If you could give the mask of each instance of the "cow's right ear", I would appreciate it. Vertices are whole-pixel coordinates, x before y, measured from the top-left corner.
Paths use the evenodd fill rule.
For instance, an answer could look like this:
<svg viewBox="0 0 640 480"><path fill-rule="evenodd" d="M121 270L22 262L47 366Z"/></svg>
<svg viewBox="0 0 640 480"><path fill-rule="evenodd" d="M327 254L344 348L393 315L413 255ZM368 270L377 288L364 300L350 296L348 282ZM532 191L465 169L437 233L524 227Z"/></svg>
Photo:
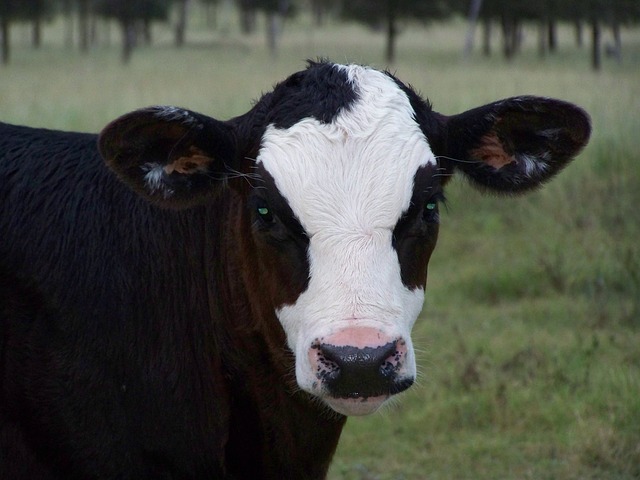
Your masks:
<svg viewBox="0 0 640 480"><path fill-rule="evenodd" d="M162 206L173 208L183 208L199 204L216 195L224 185L229 171L233 171L236 154L236 144L233 129L228 124L185 109L167 106L154 106L129 113L113 121L102 130L98 143L99 151L109 167L132 189L147 199Z"/></svg>

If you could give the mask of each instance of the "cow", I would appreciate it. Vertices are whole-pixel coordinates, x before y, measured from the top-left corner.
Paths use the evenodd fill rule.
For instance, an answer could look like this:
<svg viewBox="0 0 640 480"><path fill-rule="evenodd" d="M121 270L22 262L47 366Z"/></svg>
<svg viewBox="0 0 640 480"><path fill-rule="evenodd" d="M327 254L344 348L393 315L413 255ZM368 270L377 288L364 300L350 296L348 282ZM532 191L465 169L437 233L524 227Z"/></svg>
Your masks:
<svg viewBox="0 0 640 480"><path fill-rule="evenodd" d="M224 121L175 106L155 106L128 113L108 124L99 135L54 131L2 124L0 131L0 479L324 479L347 416L370 414L414 383L417 366L410 331L422 308L429 260L436 244L445 185L456 171L482 190L512 195L533 190L555 175L582 150L590 135L590 118L581 108L560 100L530 96L505 99L455 115L441 114L393 74L364 66L315 61L266 92L246 114Z"/></svg>

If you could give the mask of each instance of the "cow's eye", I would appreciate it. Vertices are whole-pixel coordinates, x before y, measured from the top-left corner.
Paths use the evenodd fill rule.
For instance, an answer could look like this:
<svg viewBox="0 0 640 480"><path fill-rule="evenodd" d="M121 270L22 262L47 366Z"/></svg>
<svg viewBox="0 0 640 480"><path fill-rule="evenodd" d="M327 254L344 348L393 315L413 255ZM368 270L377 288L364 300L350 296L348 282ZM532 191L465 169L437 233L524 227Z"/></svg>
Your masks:
<svg viewBox="0 0 640 480"><path fill-rule="evenodd" d="M274 216L271 210L268 206L264 205L260 205L262 206L258 206L256 210L259 218L266 224L270 224L274 222L275 221Z"/></svg>
<svg viewBox="0 0 640 480"><path fill-rule="evenodd" d="M423 220L427 223L439 223L439 214L438 203L444 200L440 194L438 197L433 197L428 200L424 205L423 210Z"/></svg>

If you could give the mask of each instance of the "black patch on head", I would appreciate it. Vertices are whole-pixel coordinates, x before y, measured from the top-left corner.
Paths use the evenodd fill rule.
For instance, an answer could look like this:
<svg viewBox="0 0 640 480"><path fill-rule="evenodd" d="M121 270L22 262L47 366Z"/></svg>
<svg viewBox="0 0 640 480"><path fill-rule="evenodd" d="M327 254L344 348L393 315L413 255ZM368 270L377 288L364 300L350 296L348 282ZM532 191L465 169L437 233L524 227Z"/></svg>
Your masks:
<svg viewBox="0 0 640 480"><path fill-rule="evenodd" d="M417 287L425 288L428 263L437 241L439 226L439 203L444 202L439 167L429 164L418 169L414 178L414 190L409 208L401 217L394 228L392 246L396 250L401 270L401 278L404 285L412 289Z"/></svg>
<svg viewBox="0 0 640 480"><path fill-rule="evenodd" d="M309 239L303 227L286 200L279 191L272 176L265 170L263 166L259 164L257 172L263 180L259 188L254 189L249 197L247 205L250 210L250 216L252 224L252 230L267 271L274 276L271 282L272 286L277 286L273 299L277 306L293 303L308 287L310 275L310 269L308 257Z"/></svg>
<svg viewBox="0 0 640 480"><path fill-rule="evenodd" d="M330 63L318 63L309 61L308 68L292 75L275 87L273 92L269 94L266 120L266 124L272 124L281 129L289 128L303 119L311 117L322 123L329 123L344 109L349 109L357 99L358 95L349 81L346 72L335 65Z"/></svg>
<svg viewBox="0 0 640 480"><path fill-rule="evenodd" d="M256 206L260 205L271 210L273 220L282 226L282 232L270 232L270 235L276 239L288 237L301 242L306 246L308 245L308 238L305 231L297 217L292 210L288 202L283 196L276 185L275 181L269 172L265 169L263 165L259 164L257 169L257 173L263 181L261 183L259 188L254 189L250 199L250 203ZM267 225L271 230L276 225Z"/></svg>

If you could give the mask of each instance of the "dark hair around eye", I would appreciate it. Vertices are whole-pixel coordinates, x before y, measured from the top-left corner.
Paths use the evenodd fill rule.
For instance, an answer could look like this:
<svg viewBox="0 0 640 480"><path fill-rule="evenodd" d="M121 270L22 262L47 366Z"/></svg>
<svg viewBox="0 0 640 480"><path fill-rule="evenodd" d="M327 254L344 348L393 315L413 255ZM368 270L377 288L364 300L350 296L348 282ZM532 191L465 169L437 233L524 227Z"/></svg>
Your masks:
<svg viewBox="0 0 640 480"><path fill-rule="evenodd" d="M274 216L271 210L268 206L259 206L256 208L256 212L261 221L265 222L266 223L272 223L275 221Z"/></svg>
<svg viewBox="0 0 640 480"><path fill-rule="evenodd" d="M254 196L248 201L248 207L254 219L256 226L268 227L276 222L276 216L274 211L267 200L262 197Z"/></svg>
<svg viewBox="0 0 640 480"><path fill-rule="evenodd" d="M428 223L439 223L439 204L445 204L445 198L442 193L438 193L426 199L428 200L423 204L423 220Z"/></svg>

